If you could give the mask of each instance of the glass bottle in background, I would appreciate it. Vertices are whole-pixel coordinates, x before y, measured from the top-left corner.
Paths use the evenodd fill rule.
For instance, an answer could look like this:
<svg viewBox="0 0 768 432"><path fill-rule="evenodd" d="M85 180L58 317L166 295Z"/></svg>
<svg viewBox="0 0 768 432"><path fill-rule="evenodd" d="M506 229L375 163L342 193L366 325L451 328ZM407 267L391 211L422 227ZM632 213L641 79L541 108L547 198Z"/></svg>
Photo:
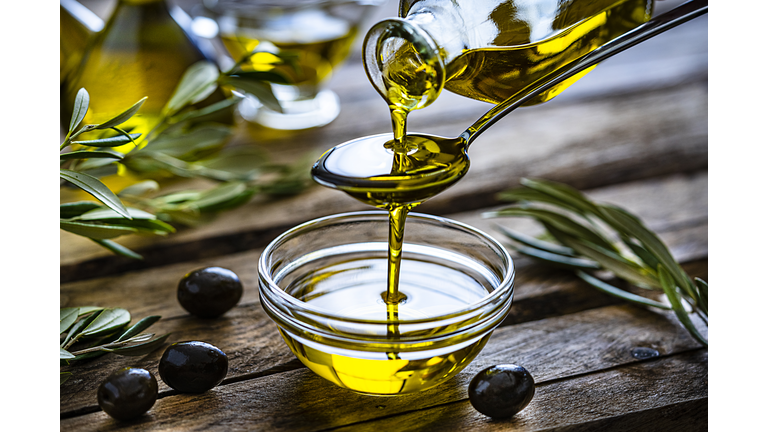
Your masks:
<svg viewBox="0 0 768 432"><path fill-rule="evenodd" d="M239 107L241 114L245 119L273 129L294 130L322 126L331 122L339 114L339 101L336 93L323 87L331 76L334 69L347 58L360 26L371 10L384 0L204 0L208 13L216 17L221 42L234 60L239 60L257 50L243 66L245 71L268 71L277 72L284 76L292 85L272 84L273 91L280 102L283 112L279 113L261 105L253 98L247 98ZM279 54L293 58L293 64L283 63L273 54Z"/></svg>
<svg viewBox="0 0 768 432"><path fill-rule="evenodd" d="M114 10L101 31L93 36L85 49L78 67L62 82L60 111L62 124L68 125L75 97L80 88L86 88L90 95L90 106L83 124L103 121L127 108L144 96L148 97L139 112L120 127L135 133L146 134L159 122L162 109L169 99L186 69L200 60L209 59L200 49L189 34L175 21L165 0L118 0ZM218 90L200 104L205 105L224 98L223 93ZM62 27L62 38L66 31Z"/></svg>
<svg viewBox="0 0 768 432"><path fill-rule="evenodd" d="M470 98L497 104L554 70L650 19L654 0L400 0L399 17L388 19L373 25L364 42L364 62L369 79L392 107L407 111L422 108L435 100L443 88ZM540 103L551 99L589 71L585 71L531 101L529 105Z"/></svg>

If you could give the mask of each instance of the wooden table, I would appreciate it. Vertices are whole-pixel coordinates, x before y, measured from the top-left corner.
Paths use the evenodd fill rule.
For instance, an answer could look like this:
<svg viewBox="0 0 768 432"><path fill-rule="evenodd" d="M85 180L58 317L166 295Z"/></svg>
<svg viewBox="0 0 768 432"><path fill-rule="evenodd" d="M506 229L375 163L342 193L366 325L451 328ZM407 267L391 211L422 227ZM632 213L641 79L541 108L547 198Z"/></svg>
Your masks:
<svg viewBox="0 0 768 432"><path fill-rule="evenodd" d="M592 289L568 273L516 256L517 274L513 308L479 356L458 376L431 390L414 395L382 398L359 395L334 386L313 374L293 357L259 303L256 262L264 246L284 229L319 216L366 208L342 193L316 186L300 195L279 200L258 199L199 228L183 230L166 238L120 238L120 242L139 250L147 258L142 262L112 256L81 238L61 232L61 306L124 307L137 320L150 314L163 317L151 330L172 333L168 341L199 340L216 345L229 355L230 368L220 386L200 395L177 394L159 379L157 367L163 348L139 359L107 355L71 368L75 375L60 388L60 430L142 430L413 431L514 430L603 431L707 430L708 354L670 315L629 305ZM479 214L500 205L494 194L517 185L520 177L532 176L568 183L599 201L614 203L636 213L661 236L690 275L707 279L708 231L707 16L701 17L605 62L555 100L511 114L480 137L471 152L472 167L464 180L417 210L469 223L503 240L492 224L497 222L535 235L535 224L521 219L485 220ZM340 117L327 127L290 134L244 127L241 142L253 136L278 159L321 151L358 136L389 131L386 107L365 78L358 55L353 55L330 83L343 102ZM528 407L510 420L492 420L474 410L467 399L466 385L475 373L491 364L512 363L526 367L536 379L536 395ZM246 290L238 306L219 319L205 320L189 316L176 301L177 281L190 270L213 265L230 268L241 277ZM159 399L147 414L131 422L117 422L98 409L95 390L108 373L125 366L144 367L157 376L160 386ZM408 129L454 137L490 106L446 93L433 106L412 115ZM637 355L637 348L650 348L660 354L649 359ZM395 8L387 3L381 15L391 15Z"/></svg>

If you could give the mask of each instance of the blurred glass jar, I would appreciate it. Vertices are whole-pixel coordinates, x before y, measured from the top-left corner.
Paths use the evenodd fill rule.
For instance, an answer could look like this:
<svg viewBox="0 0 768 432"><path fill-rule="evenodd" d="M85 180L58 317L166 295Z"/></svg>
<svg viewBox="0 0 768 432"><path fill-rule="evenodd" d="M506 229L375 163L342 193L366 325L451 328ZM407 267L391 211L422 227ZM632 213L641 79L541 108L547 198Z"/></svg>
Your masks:
<svg viewBox="0 0 768 432"><path fill-rule="evenodd" d="M347 56L362 23L375 6L381 4L384 0L203 0L208 15L213 15L218 25L218 33L222 43L231 57L237 62L252 53L250 59L241 66L247 71L271 71L283 75L292 85L271 84L273 91L280 102L283 113L274 111L260 104L256 98L247 97L239 107L240 113L245 119L273 129L296 130L326 125L336 118L339 112L339 98L332 90L323 88L335 69ZM281 61L275 54L292 59L290 63Z"/></svg>
<svg viewBox="0 0 768 432"><path fill-rule="evenodd" d="M146 96L147 100L137 114L121 125L124 130L145 135L159 123L163 115L162 109L170 98L186 69L194 63L204 60L212 61L211 54L201 49L196 38L180 23L182 11L166 0L118 0L108 20L102 26L97 17L74 0L61 1L61 52L68 57L61 62L61 124L65 127L69 124L76 96L80 88L86 88L90 95L89 109L82 124L103 122ZM224 99L226 95L219 89L197 105L202 107ZM225 112L214 120L229 124L233 122L233 112ZM97 130L82 136L88 139L97 138ZM130 144L116 149L125 152L133 148ZM77 40L72 37L73 33L81 35Z"/></svg>

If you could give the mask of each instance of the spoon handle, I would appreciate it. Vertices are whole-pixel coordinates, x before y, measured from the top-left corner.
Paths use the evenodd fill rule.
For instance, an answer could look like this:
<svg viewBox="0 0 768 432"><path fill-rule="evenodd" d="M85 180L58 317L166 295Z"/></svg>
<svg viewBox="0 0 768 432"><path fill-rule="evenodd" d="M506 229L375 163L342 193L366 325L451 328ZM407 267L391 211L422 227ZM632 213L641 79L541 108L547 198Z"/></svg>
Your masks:
<svg viewBox="0 0 768 432"><path fill-rule="evenodd" d="M460 135L466 142L467 148L474 139L504 116L535 97L569 78L606 59L663 32L708 12L708 0L692 0L652 19L630 31L610 41L590 52L550 73L538 81L534 82L494 107L481 117L465 131Z"/></svg>

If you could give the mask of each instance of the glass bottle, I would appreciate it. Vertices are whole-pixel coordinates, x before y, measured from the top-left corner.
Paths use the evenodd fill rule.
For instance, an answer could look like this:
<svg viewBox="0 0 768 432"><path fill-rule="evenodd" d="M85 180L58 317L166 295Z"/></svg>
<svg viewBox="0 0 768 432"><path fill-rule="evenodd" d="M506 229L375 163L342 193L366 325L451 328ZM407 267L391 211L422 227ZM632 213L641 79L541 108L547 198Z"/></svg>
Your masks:
<svg viewBox="0 0 768 432"><path fill-rule="evenodd" d="M68 125L75 97L80 88L86 88L90 96L90 105L83 124L104 121L124 110L145 96L148 97L139 112L120 127L135 133L146 134L159 122L162 109L169 99L186 69L200 60L209 59L199 48L191 37L174 19L165 0L119 0L111 16L106 23L103 30L91 38L78 67L62 85L60 110L62 125ZM218 91L199 104L206 105L224 97L222 92Z"/></svg>
<svg viewBox="0 0 768 432"><path fill-rule="evenodd" d="M399 18L390 18L375 24L368 33L364 42L363 57L367 74L372 83L390 104L390 108L408 111L424 107L436 99L443 88L467 97L497 104L554 70L650 19L654 0L400 0ZM589 71L585 71L531 101L529 105L548 101Z"/></svg>

